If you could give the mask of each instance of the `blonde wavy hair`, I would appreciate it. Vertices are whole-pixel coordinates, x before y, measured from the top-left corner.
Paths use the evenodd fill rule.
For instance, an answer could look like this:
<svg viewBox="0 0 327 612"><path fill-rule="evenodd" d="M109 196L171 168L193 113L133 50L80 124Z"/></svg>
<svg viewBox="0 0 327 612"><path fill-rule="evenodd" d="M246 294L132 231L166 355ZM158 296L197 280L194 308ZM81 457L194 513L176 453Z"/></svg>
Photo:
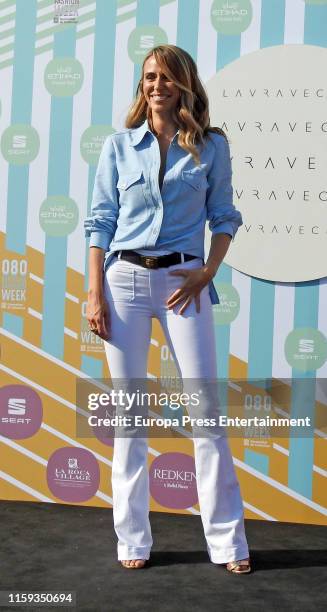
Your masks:
<svg viewBox="0 0 327 612"><path fill-rule="evenodd" d="M154 47L145 56L142 67L142 75L137 87L135 98L130 108L125 121L125 128L137 128L147 119L150 127L153 132L152 113L146 101L143 91L144 65L147 59L153 56L163 72L180 90L180 97L177 107L173 113L173 119L179 127L178 144L192 155L196 164L200 165L200 159L198 151L195 145L200 144L204 145L206 137L210 137L209 132L215 132L222 135L228 141L226 134L221 128L210 126L209 107L208 97L199 77L196 64L191 56L183 49L174 45L167 44Z"/></svg>

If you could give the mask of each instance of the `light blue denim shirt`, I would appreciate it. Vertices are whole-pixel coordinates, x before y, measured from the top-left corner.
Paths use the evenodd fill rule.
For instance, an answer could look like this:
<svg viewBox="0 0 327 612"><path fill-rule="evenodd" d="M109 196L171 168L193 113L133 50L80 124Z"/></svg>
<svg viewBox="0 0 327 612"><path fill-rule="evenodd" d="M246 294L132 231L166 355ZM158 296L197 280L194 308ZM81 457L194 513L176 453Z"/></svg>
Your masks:
<svg viewBox="0 0 327 612"><path fill-rule="evenodd" d="M174 136L167 151L165 172L161 192L158 178L161 161L158 141L146 120L139 128L118 131L107 137L103 146L96 173L91 208L91 216L84 220L85 236L90 238L89 247L96 246L105 250L104 272L115 251L127 249L160 249L188 253L204 259L204 247L205 225L208 219L210 231L214 234L223 233L230 234L233 240L239 226L243 224L241 214L233 204L232 171L229 146L223 135L211 132L204 146L197 145L200 157L200 166L196 165L191 155L177 144L178 131ZM218 304L219 300L214 284L211 280L208 287L212 304Z"/></svg>

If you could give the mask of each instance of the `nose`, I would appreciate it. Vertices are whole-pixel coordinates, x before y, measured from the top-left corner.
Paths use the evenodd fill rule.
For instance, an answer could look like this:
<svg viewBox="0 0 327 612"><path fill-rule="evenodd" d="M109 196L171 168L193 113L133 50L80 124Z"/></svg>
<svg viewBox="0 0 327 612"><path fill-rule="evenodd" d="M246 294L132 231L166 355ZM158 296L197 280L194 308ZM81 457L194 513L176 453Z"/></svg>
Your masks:
<svg viewBox="0 0 327 612"><path fill-rule="evenodd" d="M161 82L163 79L164 78L160 75L157 75L157 76L153 83L154 88L155 92L157 92L158 88L160 92Z"/></svg>

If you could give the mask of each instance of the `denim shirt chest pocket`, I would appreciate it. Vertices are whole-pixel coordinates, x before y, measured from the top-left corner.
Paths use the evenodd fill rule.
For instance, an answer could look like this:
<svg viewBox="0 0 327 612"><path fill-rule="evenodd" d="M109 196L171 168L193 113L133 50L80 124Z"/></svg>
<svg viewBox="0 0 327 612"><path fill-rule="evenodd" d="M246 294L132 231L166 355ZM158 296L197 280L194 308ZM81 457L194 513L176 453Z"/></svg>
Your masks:
<svg viewBox="0 0 327 612"><path fill-rule="evenodd" d="M200 168L195 168L188 170L182 170L181 175L182 182L182 186L188 191L190 186L194 191L202 191L207 189L208 185L206 174L204 170Z"/></svg>
<svg viewBox="0 0 327 612"><path fill-rule="evenodd" d="M191 169L185 169L180 172L178 179L179 186L178 187L178 195L183 201L187 202L188 215L195 215L194 218L197 219L206 199L206 191L209 185L206 175L205 170L198 168Z"/></svg>
<svg viewBox="0 0 327 612"><path fill-rule="evenodd" d="M142 169L129 173L120 173L117 184L117 188L119 192L120 214L121 220L129 223L127 224L144 221L149 217L149 208L147 204L146 191L147 186Z"/></svg>

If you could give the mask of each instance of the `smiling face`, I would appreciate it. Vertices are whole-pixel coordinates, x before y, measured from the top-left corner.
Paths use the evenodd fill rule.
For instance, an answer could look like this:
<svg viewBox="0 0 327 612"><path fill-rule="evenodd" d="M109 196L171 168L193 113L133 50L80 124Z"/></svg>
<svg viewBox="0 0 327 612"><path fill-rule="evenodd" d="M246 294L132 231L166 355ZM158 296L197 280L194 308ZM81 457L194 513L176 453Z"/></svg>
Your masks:
<svg viewBox="0 0 327 612"><path fill-rule="evenodd" d="M176 108L180 95L180 89L166 76L157 62L154 56L150 56L146 61L144 65L144 71L142 84L143 86L143 91L146 101L153 112L158 113L170 114Z"/></svg>

